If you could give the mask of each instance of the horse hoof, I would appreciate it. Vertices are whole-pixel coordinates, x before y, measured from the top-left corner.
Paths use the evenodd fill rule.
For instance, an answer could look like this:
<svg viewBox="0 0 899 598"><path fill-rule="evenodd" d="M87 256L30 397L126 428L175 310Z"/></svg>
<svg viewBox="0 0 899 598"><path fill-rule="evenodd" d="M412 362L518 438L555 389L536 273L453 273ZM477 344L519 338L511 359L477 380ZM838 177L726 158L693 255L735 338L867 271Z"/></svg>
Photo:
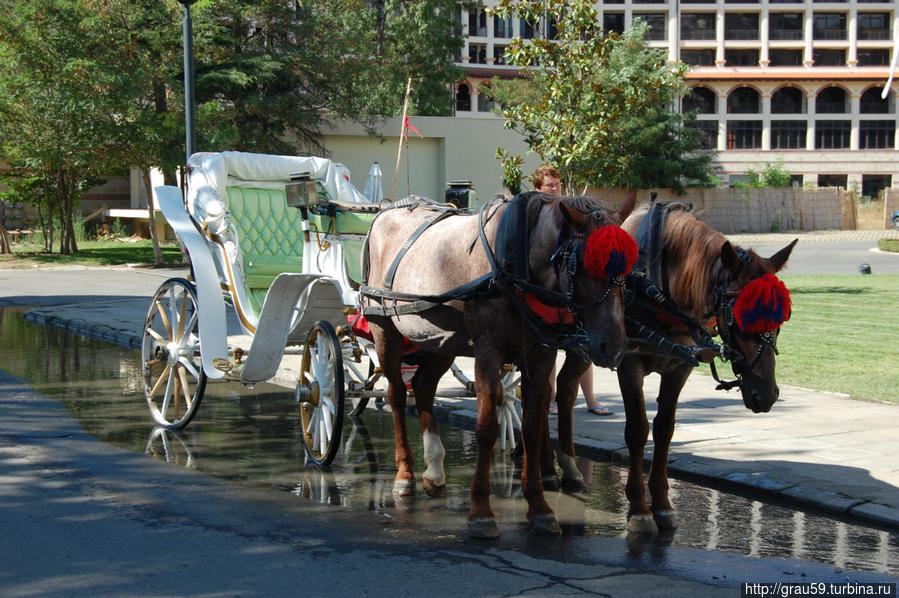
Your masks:
<svg viewBox="0 0 899 598"><path fill-rule="evenodd" d="M438 484L427 478L423 478L423 488L427 495L431 497L437 498L446 496L446 483Z"/></svg>
<svg viewBox="0 0 899 598"><path fill-rule="evenodd" d="M393 494L396 496L412 496L415 492L415 479L403 479L401 480L396 480L393 487Z"/></svg>
<svg viewBox="0 0 899 598"><path fill-rule="evenodd" d="M480 539L494 539L499 538L500 534L495 519L489 518L479 518L477 519L472 519L468 521L469 532L472 537Z"/></svg>
<svg viewBox="0 0 899 598"><path fill-rule="evenodd" d="M658 529L652 515L631 515L628 520L627 529L628 533L646 534L648 535L657 533Z"/></svg>
<svg viewBox="0 0 899 598"><path fill-rule="evenodd" d="M673 510L666 510L664 511L653 511L653 518L659 530L676 530L678 526L677 518Z"/></svg>
<svg viewBox="0 0 899 598"><path fill-rule="evenodd" d="M532 532L542 535L560 535L562 532L557 520L554 515L550 514L534 516L531 520L531 528Z"/></svg>

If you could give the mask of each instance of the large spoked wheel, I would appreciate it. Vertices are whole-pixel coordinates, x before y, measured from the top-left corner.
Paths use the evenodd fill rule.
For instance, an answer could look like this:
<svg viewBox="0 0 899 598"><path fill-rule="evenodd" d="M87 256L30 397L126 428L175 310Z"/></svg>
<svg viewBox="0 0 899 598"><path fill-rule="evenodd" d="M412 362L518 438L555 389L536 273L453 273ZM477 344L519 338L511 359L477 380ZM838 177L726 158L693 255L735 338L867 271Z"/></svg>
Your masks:
<svg viewBox="0 0 899 598"><path fill-rule="evenodd" d="M173 278L162 284L153 298L146 318L142 342L141 363L145 397L154 421L165 428L175 430L184 428L196 414L205 391L207 377L202 367L199 341L197 300L193 285L185 279Z"/></svg>
<svg viewBox="0 0 899 598"><path fill-rule="evenodd" d="M333 327L328 322L318 321L307 337L302 360L299 380L295 392L299 407L303 441L309 461L321 466L329 466L339 450L344 414L344 400L345 396L342 351Z"/></svg>
<svg viewBox="0 0 899 598"><path fill-rule="evenodd" d="M521 426L521 415L520 374L512 365L506 365L504 369L504 374L501 380L503 388L503 399L498 411L498 420L500 431L500 445L502 450L510 449L514 451L516 447L516 437L520 434Z"/></svg>

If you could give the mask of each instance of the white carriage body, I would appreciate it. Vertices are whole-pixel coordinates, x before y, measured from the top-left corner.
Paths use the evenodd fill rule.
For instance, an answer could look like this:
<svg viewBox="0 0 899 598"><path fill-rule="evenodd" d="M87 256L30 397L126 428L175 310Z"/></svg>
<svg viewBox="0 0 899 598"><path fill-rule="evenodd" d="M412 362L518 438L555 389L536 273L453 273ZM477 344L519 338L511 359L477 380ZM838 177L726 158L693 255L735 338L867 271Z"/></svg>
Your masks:
<svg viewBox="0 0 899 598"><path fill-rule="evenodd" d="M349 269L359 278L361 245L377 207L368 201L350 182L347 168L330 160L316 157L275 156L238 152L196 153L189 159L187 211L178 188L170 187L156 188L161 209L190 254L197 288L201 351L204 372L211 378L222 378L234 365L228 357L224 302L232 303L243 331L253 337L249 354L239 376L247 384L269 379L276 371L286 344L303 342L312 324L322 319L335 325L346 324L345 307L356 306L356 294ZM306 173L315 182L322 205L334 204L329 215L311 215L305 220L297 209L287 207L285 187L297 173Z"/></svg>

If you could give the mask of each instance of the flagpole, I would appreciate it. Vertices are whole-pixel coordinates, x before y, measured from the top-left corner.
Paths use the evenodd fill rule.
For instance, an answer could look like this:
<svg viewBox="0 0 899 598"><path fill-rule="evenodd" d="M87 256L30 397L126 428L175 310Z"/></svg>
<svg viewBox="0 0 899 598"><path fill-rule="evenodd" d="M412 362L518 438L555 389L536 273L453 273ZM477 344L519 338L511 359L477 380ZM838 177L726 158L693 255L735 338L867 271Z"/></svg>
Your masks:
<svg viewBox="0 0 899 598"><path fill-rule="evenodd" d="M401 123L401 132L399 138L399 144L396 164L394 176L393 192L391 198L395 202L398 182L398 175L400 166L403 142L405 134L405 128L407 111L411 90L412 77L410 77L407 83L407 87L405 93L403 108Z"/></svg>

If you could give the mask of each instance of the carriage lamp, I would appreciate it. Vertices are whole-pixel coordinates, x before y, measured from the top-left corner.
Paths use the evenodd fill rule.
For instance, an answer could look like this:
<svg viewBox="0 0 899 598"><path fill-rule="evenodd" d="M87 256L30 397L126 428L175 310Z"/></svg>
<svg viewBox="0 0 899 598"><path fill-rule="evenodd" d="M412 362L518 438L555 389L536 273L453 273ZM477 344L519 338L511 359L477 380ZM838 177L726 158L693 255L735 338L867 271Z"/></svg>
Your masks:
<svg viewBox="0 0 899 598"><path fill-rule="evenodd" d="M303 209L319 204L316 183L311 179L311 175L307 172L303 172L290 175L290 182L285 187L287 206L297 208Z"/></svg>

